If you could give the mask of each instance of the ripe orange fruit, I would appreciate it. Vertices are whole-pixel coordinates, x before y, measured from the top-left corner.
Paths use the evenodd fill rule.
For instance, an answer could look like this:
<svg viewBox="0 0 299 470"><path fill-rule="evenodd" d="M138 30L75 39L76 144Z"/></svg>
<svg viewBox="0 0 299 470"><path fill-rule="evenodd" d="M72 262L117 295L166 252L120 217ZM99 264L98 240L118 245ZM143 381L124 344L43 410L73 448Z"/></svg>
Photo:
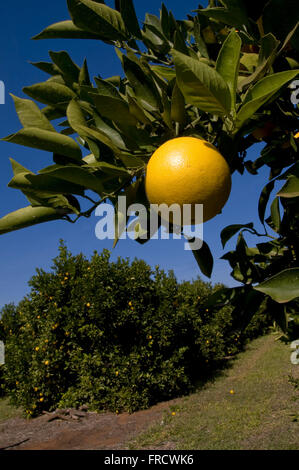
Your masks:
<svg viewBox="0 0 299 470"><path fill-rule="evenodd" d="M147 197L151 204L166 204L170 206L177 203L182 210L184 204L191 204L192 214L192 223L194 223L195 204L203 204L203 222L211 219L219 213L227 201L231 188L231 176L229 166L224 158L213 145L206 141L191 137L178 137L170 140L161 145L153 154L148 163L147 167L145 185Z"/></svg>

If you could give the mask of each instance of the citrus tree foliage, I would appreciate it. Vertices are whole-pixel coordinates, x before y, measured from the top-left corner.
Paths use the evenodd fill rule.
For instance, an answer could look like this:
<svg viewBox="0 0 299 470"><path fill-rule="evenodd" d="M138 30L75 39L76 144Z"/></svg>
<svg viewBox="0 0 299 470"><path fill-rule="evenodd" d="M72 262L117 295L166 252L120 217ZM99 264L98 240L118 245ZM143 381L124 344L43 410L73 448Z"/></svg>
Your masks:
<svg viewBox="0 0 299 470"><path fill-rule="evenodd" d="M232 316L233 309L228 305L220 309L206 308L204 304L209 295L222 286L214 286L199 279L178 284L172 272L166 273L157 266L153 269L142 260L129 261L120 257L114 263L110 259L110 254L106 249L99 255L96 251L89 260L81 254L72 255L63 243L59 246L59 255L53 259L51 272L38 269L29 282L32 291L17 305L9 304L0 310L0 339L5 342L6 355L5 364L0 367L0 392L6 392L12 403L26 411L27 416L36 416L44 411L87 404L94 410L127 411L131 412L148 407L158 402L189 393L195 389L198 380L205 381L245 347L248 341L268 331L270 322L268 313L256 314L248 327L242 331L238 330L238 319Z"/></svg>
<svg viewBox="0 0 299 470"><path fill-rule="evenodd" d="M29 99L12 96L23 128L3 140L53 153L53 164L35 174L12 160L13 177L8 186L22 190L30 205L0 219L0 234L38 223L61 218L74 223L79 217L89 217L100 203L108 199L113 203L118 217L117 195L126 195L129 202L147 203L144 190L144 176L147 162L157 147L171 138L188 135L204 139L215 145L230 165L231 171L257 173L262 166L269 166L269 179L260 197L258 212L266 233L258 234L252 224L227 226L221 233L223 247L233 235L238 234L236 249L224 255L232 267L232 274L243 286L223 291L214 302L231 302L240 312L240 318L248 319L267 297L267 305L277 322L286 330L289 312L296 321L292 300L299 296L298 263L298 210L297 199L299 192L298 142L295 138L298 127L298 108L292 104L290 85L298 75L299 28L296 2L289 0L264 0L257 2L233 0L210 1L207 9L199 5L185 20L176 20L163 3L158 17L147 13L142 28L138 22L132 0L116 0L114 9L99 0L67 0L70 19L49 26L33 39L71 38L100 40L113 47L123 67L123 76L104 77L100 74L92 80L89 75L87 63L76 65L66 51L50 52L50 61L32 64L49 75L48 80L23 88ZM212 267L210 250L205 243L205 249L195 253L199 266L210 276ZM255 161L246 160L246 150L263 137L267 145ZM247 231L259 235L267 235L270 228L269 241L249 248L243 235ZM277 182L286 182L276 195L266 218L267 204ZM82 211L79 204L82 197L91 199L89 209ZM86 192L92 191L96 194L91 198Z"/></svg>

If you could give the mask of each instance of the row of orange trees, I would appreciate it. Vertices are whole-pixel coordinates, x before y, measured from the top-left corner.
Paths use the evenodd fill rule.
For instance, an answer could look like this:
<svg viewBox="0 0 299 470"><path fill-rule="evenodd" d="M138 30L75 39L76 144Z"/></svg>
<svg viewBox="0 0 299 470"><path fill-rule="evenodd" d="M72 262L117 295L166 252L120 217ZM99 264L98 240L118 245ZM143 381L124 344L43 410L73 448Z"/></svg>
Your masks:
<svg viewBox="0 0 299 470"><path fill-rule="evenodd" d="M220 235L224 247L229 239L238 234L236 248L222 257L230 263L232 277L240 283L240 287L224 290L214 301L234 305L236 315L248 320L265 302L275 321L287 332L289 323L299 326L297 299L299 295L298 237L299 219L297 200L299 195L298 141L298 104L290 97L299 68L298 58L299 38L297 4L292 0L263 0L259 1L211 0L207 8L200 6L183 20L177 20L163 3L158 17L148 13L141 28L132 0L115 0L114 9L99 0L67 0L70 19L50 25L33 39L73 38L82 41L86 39L105 42L114 48L123 68L123 76L103 77L102 73L93 79L89 75L87 62L77 65L66 51L50 52L50 60L33 64L49 76L45 81L25 87L23 91L29 98L12 97L23 128L3 139L9 142L50 152L54 163L35 174L12 159L13 177L8 186L21 190L29 202L29 206L4 216L0 221L0 234L59 218L74 223L79 217L89 217L98 205L108 199L114 204L116 216L126 217L118 212L117 195L126 195L130 202L139 202L148 206L144 190L144 177L148 160L155 150L166 141L176 136L192 136L213 143L229 164L231 172L257 174L261 167L269 168L269 177L259 198L258 213L264 231L260 234L249 220L247 224L236 223L223 229ZM207 275L211 275L213 260L209 247L204 243L204 249L194 252L200 268ZM246 152L257 141L256 137L265 139L265 147L253 162L248 160ZM268 241L249 247L245 238L248 232L257 236L267 236ZM91 206L82 211L80 203L86 196Z"/></svg>
<svg viewBox="0 0 299 470"><path fill-rule="evenodd" d="M132 411L147 407L157 402L186 394L195 388L197 381L206 379L218 368L227 364L226 358L231 357L241 350L248 340L266 331L270 324L270 317L266 314L255 315L250 325L245 328L233 313L233 308L227 306L216 309L207 305L207 298L220 288L198 280L179 284L171 272L167 274L157 267L153 269L141 260L130 261L121 258L111 263L109 251L105 251L100 255L95 253L90 261L81 254L73 256L62 243L58 256L54 259L52 272L39 271L30 279L31 293L17 305L7 305L2 309L0 319L0 337L6 344L6 361L1 372L2 392L7 394L15 405L20 406L29 417L59 407L76 407L85 403L95 410Z"/></svg>

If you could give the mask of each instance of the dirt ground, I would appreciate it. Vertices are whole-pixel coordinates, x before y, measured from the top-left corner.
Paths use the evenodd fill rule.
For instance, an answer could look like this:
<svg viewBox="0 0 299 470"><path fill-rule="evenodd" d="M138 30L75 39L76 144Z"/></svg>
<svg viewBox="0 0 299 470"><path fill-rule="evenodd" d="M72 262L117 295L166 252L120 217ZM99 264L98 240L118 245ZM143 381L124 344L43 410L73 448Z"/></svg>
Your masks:
<svg viewBox="0 0 299 470"><path fill-rule="evenodd" d="M152 425L161 421L165 412L169 411L169 406L176 404L175 400L160 403L146 410L139 411L131 414L127 413L116 414L112 413L103 413L85 412L75 419L57 419L50 421L47 414L30 420L19 418L12 418L0 423L0 450L109 450L128 449L127 442L132 439ZM171 443L165 443L163 449L171 449Z"/></svg>

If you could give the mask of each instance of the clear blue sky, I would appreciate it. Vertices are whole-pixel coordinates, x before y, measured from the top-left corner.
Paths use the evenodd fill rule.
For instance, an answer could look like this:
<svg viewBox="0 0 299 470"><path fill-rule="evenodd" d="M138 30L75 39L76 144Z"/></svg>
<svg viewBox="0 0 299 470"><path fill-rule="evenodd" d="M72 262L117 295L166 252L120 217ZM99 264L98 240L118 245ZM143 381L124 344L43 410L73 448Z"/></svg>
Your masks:
<svg viewBox="0 0 299 470"><path fill-rule="evenodd" d="M22 87L47 79L45 74L34 67L30 63L49 59L48 50L67 50L77 63L81 64L86 56L92 77L99 73L105 77L121 73L121 69L113 48L96 41L50 40L33 42L30 38L52 23L69 18L65 0L53 0L49 2L41 2L37 0L22 2L1 2L0 10L2 21L0 33L1 41L0 64L0 80L4 81L6 88L6 103L0 106L0 136L3 137L18 130L20 126L9 92L24 98ZM0 236L1 269L0 274L0 307L6 303L19 301L29 290L27 283L37 267L49 269L52 258L56 256L60 237L65 240L69 249L74 253L82 252L89 257L94 250L102 251L104 247L112 250L112 241L99 241L95 236L94 229L98 219L94 217L80 220L74 225L61 221L47 223ZM204 225L204 239L210 246L215 257L215 265L211 282L223 282L230 286L238 285L230 276L230 268L227 262L219 259L223 252L220 241L220 230L228 224L256 222L256 228L261 229L257 216L257 206L259 194L265 183L267 172L262 170L259 176L233 174L232 192L222 214ZM179 280L189 280L197 277L200 273L191 252L184 250L183 240L153 240L144 245L140 245L130 239L119 242L112 254L112 260L119 256L133 258L142 258L153 266L158 264L166 270L173 269ZM28 204L25 198L19 191L6 187L12 175L8 157L12 157L29 169L36 171L52 162L49 153L0 142L1 155L0 188L0 217ZM176 17L182 19L199 5L196 1L165 0L166 6L173 11ZM145 2L135 1L138 17L142 22L146 11L159 15L160 0ZM262 146L258 145L248 156L249 160L257 157ZM235 240L227 245L225 252L233 248ZM254 239L248 237L248 242L253 243Z"/></svg>

